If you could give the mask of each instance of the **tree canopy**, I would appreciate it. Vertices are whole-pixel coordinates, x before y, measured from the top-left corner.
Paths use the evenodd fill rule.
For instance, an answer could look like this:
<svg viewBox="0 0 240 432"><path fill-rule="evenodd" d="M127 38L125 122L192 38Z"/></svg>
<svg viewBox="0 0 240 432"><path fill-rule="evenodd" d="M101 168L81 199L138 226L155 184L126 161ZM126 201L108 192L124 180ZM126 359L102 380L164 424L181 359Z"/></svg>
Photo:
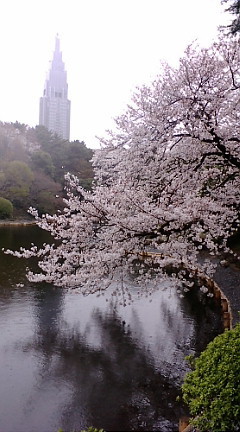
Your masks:
<svg viewBox="0 0 240 432"><path fill-rule="evenodd" d="M135 284L145 282L146 287L153 276L176 279L180 289L189 289L198 276L212 277L214 269L208 254L217 255L227 251L227 239L239 228L240 162L240 96L240 60L239 39L233 38L227 40L221 39L208 49L202 49L194 45L188 47L177 69L163 64L161 72L151 85L137 89L132 102L123 115L116 119L117 129L101 140L102 148L94 154L95 183L92 192L86 192L80 185L77 177L67 175L69 187L65 210L60 214L39 218L35 209L31 210L41 227L50 231L57 240L55 245L45 245L41 250L22 251L18 256L36 254L40 259L41 274L28 274L31 280L44 280L63 286L78 286L86 293L105 288L116 280L121 281L120 289L124 290L130 281ZM201 255L202 250L208 251L207 258ZM207 291L203 281L202 291Z"/></svg>
<svg viewBox="0 0 240 432"><path fill-rule="evenodd" d="M0 219L6 219L11 217L13 212L13 207L12 203L4 198L0 197Z"/></svg>
<svg viewBox="0 0 240 432"><path fill-rule="evenodd" d="M235 17L232 22L228 27L233 35L239 32L240 30L240 0L222 0L222 3L227 3L228 5L227 9L225 10L227 11L234 15Z"/></svg>
<svg viewBox="0 0 240 432"><path fill-rule="evenodd" d="M17 122L13 123L0 123L0 181L1 193L4 198L10 200L14 206L13 214L21 212L21 216L26 215L30 204L36 206L41 214L47 212L52 214L56 212L59 208L63 208L62 201L57 198L65 195L64 189L65 183L64 178L64 174L69 171L79 176L81 185L90 190L93 177L92 165L90 161L93 153L91 149L87 148L84 142L77 141L69 142L62 139L42 126L38 126L31 128L26 125Z"/></svg>
<svg viewBox="0 0 240 432"><path fill-rule="evenodd" d="M219 432L239 431L240 427L240 324L237 324L235 328L218 336L209 344L204 352L194 362L194 370L186 375L182 388L184 401L189 405L190 412L193 417L192 421L195 426L199 427L202 432L208 431Z"/></svg>

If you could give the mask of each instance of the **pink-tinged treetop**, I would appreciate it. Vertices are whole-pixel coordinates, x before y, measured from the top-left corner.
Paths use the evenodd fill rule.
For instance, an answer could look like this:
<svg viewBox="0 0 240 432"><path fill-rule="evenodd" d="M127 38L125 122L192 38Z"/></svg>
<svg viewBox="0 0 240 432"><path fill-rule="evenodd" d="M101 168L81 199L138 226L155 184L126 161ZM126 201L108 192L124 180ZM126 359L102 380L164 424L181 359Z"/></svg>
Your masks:
<svg viewBox="0 0 240 432"><path fill-rule="evenodd" d="M161 73L151 85L138 88L125 114L116 119L117 132L109 132L108 137L102 140L102 148L96 152L93 160L95 171L95 182L92 193L84 191L78 184L77 177L67 176L69 188L65 211L61 214L39 218L34 210L39 226L50 231L59 242L54 245L46 245L40 250L22 251L16 255L39 255L41 274L28 273L29 278L34 281L45 280L61 286L78 286L84 294L103 289L118 279L122 290L130 283L145 282L145 289L149 288L149 280L159 282L159 278L175 278L179 287L190 288L197 274L212 277L214 269L209 257L209 253L216 256L227 250L227 240L239 226L240 170L240 50L238 38L220 40L207 50L192 46L188 47L176 70L165 64ZM206 259L198 254L203 250L208 251Z"/></svg>

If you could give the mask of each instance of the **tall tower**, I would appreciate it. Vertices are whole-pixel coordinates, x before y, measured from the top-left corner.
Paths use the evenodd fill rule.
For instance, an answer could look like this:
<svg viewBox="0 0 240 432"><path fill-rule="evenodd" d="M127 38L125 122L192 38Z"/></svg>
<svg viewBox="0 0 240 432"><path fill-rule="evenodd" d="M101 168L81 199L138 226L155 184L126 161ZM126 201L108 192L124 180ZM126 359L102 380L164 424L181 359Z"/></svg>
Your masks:
<svg viewBox="0 0 240 432"><path fill-rule="evenodd" d="M56 133L64 139L69 140L70 134L70 107L71 103L68 99L68 92L67 75L62 58L62 53L60 50L60 41L57 33L55 43L55 49L50 69L47 76L45 83L43 96L40 99L39 124L45 126L48 130Z"/></svg>

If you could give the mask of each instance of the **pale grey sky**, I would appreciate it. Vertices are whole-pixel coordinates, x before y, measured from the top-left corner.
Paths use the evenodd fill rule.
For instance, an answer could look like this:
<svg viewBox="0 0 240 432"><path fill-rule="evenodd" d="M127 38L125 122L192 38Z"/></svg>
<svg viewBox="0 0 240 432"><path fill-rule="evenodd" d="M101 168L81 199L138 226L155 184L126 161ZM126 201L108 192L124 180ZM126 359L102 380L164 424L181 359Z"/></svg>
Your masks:
<svg viewBox="0 0 240 432"><path fill-rule="evenodd" d="M113 118L122 113L130 99L135 86L150 82L157 75L161 60L165 60L171 64L175 64L187 45L196 39L206 47L216 37L218 25L226 22L229 18L223 11L220 0L93 0L8 0L1 3L0 49L1 57L0 84L0 121L18 121L34 127L38 122L39 99L42 94L46 74L53 53L56 33L59 33L63 57L68 75L69 95L72 104L71 117L71 140L77 139L85 141L88 147L97 147L98 143L95 137L104 135L104 131L113 126Z"/></svg>

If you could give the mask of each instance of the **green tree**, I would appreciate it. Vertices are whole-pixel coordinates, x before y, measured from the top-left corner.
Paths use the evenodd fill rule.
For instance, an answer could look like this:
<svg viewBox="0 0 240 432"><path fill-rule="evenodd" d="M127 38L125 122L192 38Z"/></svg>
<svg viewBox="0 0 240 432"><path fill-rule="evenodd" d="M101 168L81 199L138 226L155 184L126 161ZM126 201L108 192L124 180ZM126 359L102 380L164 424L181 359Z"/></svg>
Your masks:
<svg viewBox="0 0 240 432"><path fill-rule="evenodd" d="M19 122L11 123L5 123L0 121L0 188L2 197L6 199L10 199L14 206L14 214L16 217L16 209L24 214L30 205L36 206L40 213L51 213L55 212L64 206L62 202L61 198L66 195L64 191L65 185L64 175L69 172L79 177L81 185L86 189L91 189L93 177L93 171L91 162L93 151L87 148L83 141L78 141L70 142L49 131L44 126L37 126L33 128Z"/></svg>
<svg viewBox="0 0 240 432"><path fill-rule="evenodd" d="M74 174L79 178L81 186L88 190L91 188L94 175L93 173L93 169L92 165L90 161L93 156L93 150L86 147L85 143L77 140L69 143L65 148L65 153L64 162L65 170Z"/></svg>
<svg viewBox="0 0 240 432"><path fill-rule="evenodd" d="M240 30L240 0L222 0L222 3L230 3L230 6L225 10L227 11L234 15L235 17L232 22L229 26L227 26L230 30L231 33L234 34L238 33Z"/></svg>
<svg viewBox="0 0 240 432"><path fill-rule="evenodd" d="M11 218L13 213L13 207L12 203L8 200L2 197L0 197L0 219L4 219Z"/></svg>
<svg viewBox="0 0 240 432"><path fill-rule="evenodd" d="M37 151L32 154L32 160L35 168L37 168L43 171L43 172L51 177L53 177L54 171L54 166L50 154L44 151Z"/></svg>
<svg viewBox="0 0 240 432"><path fill-rule="evenodd" d="M54 143L54 134L42 125L39 125L34 128L30 130L30 136L32 139L36 139L39 144L40 144L41 148L46 150L47 149Z"/></svg>
<svg viewBox="0 0 240 432"><path fill-rule="evenodd" d="M34 176L32 171L30 167L25 163L18 160L7 163L5 166L5 183L3 188L6 196L10 198L14 205L20 206L20 207L24 204L25 200L29 195L30 187L32 183Z"/></svg>
<svg viewBox="0 0 240 432"><path fill-rule="evenodd" d="M191 359L194 370L186 375L182 388L183 394L183 399L187 404L193 417L192 422L195 426L199 427L202 432L208 431L215 432L232 432L240 430L240 324L237 324L235 328L218 336L209 344L204 352L196 359Z"/></svg>
<svg viewBox="0 0 240 432"><path fill-rule="evenodd" d="M56 182L43 172L37 170L34 174L34 179L30 191L30 195L29 199L33 207L37 208L40 214L46 213L51 214L64 207L64 204L61 198L62 196L62 188L60 184Z"/></svg>

